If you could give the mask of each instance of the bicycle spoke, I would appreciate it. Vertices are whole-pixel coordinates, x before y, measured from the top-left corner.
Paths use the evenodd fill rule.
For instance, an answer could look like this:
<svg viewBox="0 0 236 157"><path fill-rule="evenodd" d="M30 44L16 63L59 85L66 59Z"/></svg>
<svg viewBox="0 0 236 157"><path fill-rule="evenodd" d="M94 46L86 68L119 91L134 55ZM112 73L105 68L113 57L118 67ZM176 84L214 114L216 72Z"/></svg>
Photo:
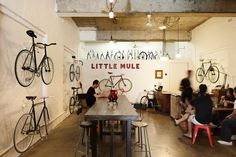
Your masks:
<svg viewBox="0 0 236 157"><path fill-rule="evenodd" d="M122 80L123 79L120 80L118 85L119 89L124 91L125 92L129 92L132 88L132 83L129 79L125 78Z"/></svg>
<svg viewBox="0 0 236 157"><path fill-rule="evenodd" d="M43 62L41 69L41 74L43 82L47 85L51 83L54 75L54 68L53 63L51 59L52 58L46 57Z"/></svg>
<svg viewBox="0 0 236 157"><path fill-rule="evenodd" d="M210 82L215 83L219 80L219 69L215 66L210 67L210 70L208 72L208 78Z"/></svg>
<svg viewBox="0 0 236 157"><path fill-rule="evenodd" d="M197 82L201 83L202 82L203 82L205 75L205 73L203 69L202 68L198 68L196 72L196 78Z"/></svg>
<svg viewBox="0 0 236 157"><path fill-rule="evenodd" d="M74 64L71 64L70 67L69 71L69 75L70 81L74 81L75 73L75 71Z"/></svg>
<svg viewBox="0 0 236 157"><path fill-rule="evenodd" d="M42 118L41 125L39 127L40 131L39 129L40 133L41 138L42 137L46 137L48 134L48 130L49 120L49 116L47 108L44 108L42 112L43 112L43 114L41 118Z"/></svg>
<svg viewBox="0 0 236 157"><path fill-rule="evenodd" d="M75 75L77 81L79 81L80 77L80 67L78 66L76 66Z"/></svg>
<svg viewBox="0 0 236 157"><path fill-rule="evenodd" d="M30 114L24 114L18 121L15 128L14 133L13 140L14 146L17 152L22 153L26 151L28 149L32 142L34 134L34 126L32 124L32 118Z"/></svg>
<svg viewBox="0 0 236 157"><path fill-rule="evenodd" d="M112 87L112 82L111 81L107 79L104 79L100 81L99 84L99 89L102 91L106 91L104 92L109 91L110 91Z"/></svg>
<svg viewBox="0 0 236 157"><path fill-rule="evenodd" d="M75 104L75 98L73 97L70 98L69 107L69 112L72 114L74 112Z"/></svg>
<svg viewBox="0 0 236 157"><path fill-rule="evenodd" d="M15 63L15 75L18 82L21 86L25 87L29 86L32 82L34 78L35 74L35 65L33 61L33 57L30 51L26 50L21 50L23 51L20 51L16 58Z"/></svg>

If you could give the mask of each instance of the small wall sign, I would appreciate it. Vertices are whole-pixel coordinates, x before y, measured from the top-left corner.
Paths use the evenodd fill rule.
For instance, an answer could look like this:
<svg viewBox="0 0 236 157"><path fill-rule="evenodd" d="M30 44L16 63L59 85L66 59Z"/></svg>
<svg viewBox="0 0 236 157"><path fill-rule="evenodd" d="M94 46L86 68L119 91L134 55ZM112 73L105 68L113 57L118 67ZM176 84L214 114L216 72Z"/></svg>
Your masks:
<svg viewBox="0 0 236 157"><path fill-rule="evenodd" d="M163 70L155 70L155 78L158 79L163 79Z"/></svg>

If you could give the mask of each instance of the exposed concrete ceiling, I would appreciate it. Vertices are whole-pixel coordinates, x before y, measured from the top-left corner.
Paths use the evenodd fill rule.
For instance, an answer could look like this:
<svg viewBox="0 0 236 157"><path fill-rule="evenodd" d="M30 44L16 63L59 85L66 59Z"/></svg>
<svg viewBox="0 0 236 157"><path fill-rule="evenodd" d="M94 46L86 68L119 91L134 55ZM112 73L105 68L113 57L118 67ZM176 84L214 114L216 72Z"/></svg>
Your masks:
<svg viewBox="0 0 236 157"><path fill-rule="evenodd" d="M118 40L125 41L129 40L133 41L144 40L146 41L163 40L163 32L158 28L167 18L169 21L169 26L166 31L166 41L191 41L191 31L196 27L212 17L225 17L236 16L236 0L160 0L117 0L114 9L116 17L112 21L108 17L108 0L57 0L58 15L62 17L72 17L78 27L92 27L97 29L97 40L110 40L111 34L113 39ZM152 25L151 27L146 25L147 21L147 16L148 12L152 14L151 21Z"/></svg>

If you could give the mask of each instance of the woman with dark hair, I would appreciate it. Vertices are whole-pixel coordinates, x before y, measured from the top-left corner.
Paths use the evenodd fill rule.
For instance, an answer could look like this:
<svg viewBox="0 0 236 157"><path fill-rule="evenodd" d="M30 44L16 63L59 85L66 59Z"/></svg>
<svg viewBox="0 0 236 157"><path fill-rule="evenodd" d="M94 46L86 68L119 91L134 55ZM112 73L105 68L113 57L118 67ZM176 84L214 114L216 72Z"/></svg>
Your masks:
<svg viewBox="0 0 236 157"><path fill-rule="evenodd" d="M234 96L233 92L234 94L234 89L232 88L228 88L226 91L226 95L221 97L220 104L221 105L227 106L228 107L233 108L235 99Z"/></svg>
<svg viewBox="0 0 236 157"><path fill-rule="evenodd" d="M221 140L218 140L217 142L223 145L227 145L231 146L233 144L231 140L232 136L231 138L231 131L233 127L236 127L236 100L234 103L234 109L232 113L226 117L226 119L222 121L221 130ZM234 89L234 96L236 99L236 86Z"/></svg>
<svg viewBox="0 0 236 157"><path fill-rule="evenodd" d="M205 93L207 92L207 87L205 84L201 84L199 87L199 93L197 97L190 102L190 103L195 109L195 114L189 116L188 121L188 131L184 136L191 138L192 138L192 124L198 125L202 125L209 124L212 120L212 111L213 103L209 94Z"/></svg>
<svg viewBox="0 0 236 157"><path fill-rule="evenodd" d="M234 103L235 99L234 96L233 92L234 94L234 89L232 88L228 88L226 91L226 92L225 96L222 96L220 100L219 105L222 106L230 108L233 108L234 107ZM225 117L231 113L231 111L221 111L219 112L218 113L218 117L217 115L219 122L220 122L225 119Z"/></svg>

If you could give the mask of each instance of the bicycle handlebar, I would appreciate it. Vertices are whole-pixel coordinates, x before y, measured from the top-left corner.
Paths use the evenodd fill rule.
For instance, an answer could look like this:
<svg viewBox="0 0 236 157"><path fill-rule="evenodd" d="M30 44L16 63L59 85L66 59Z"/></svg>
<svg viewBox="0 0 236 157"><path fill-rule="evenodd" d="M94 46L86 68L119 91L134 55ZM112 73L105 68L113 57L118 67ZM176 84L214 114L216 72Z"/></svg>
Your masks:
<svg viewBox="0 0 236 157"><path fill-rule="evenodd" d="M207 63L209 62L216 61L216 59L200 59L200 62ZM204 62L204 61L205 61L206 62Z"/></svg>
<svg viewBox="0 0 236 157"><path fill-rule="evenodd" d="M80 89L83 87L71 87L72 90L77 89L75 90Z"/></svg>
<svg viewBox="0 0 236 157"><path fill-rule="evenodd" d="M124 74L116 74L118 75L113 75L116 76L124 76ZM108 72L109 75L112 75L114 73L112 72Z"/></svg>
<svg viewBox="0 0 236 157"><path fill-rule="evenodd" d="M39 45L43 45L45 47L53 45L56 45L56 43L52 43L48 44L36 42L38 43L35 44Z"/></svg>
<svg viewBox="0 0 236 157"><path fill-rule="evenodd" d="M43 97L40 97L40 99L46 99L56 97L54 96L47 96Z"/></svg>

